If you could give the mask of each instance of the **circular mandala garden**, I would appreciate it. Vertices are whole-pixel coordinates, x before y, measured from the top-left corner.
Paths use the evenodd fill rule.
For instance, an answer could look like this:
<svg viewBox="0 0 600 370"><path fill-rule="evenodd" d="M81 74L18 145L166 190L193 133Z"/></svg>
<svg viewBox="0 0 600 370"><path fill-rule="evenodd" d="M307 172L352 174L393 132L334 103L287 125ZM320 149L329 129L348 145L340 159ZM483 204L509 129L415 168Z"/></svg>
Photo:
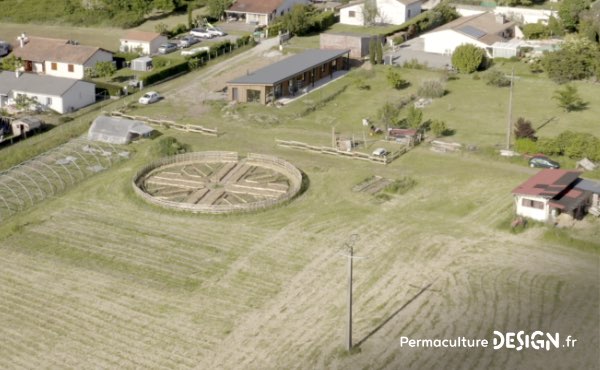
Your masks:
<svg viewBox="0 0 600 370"><path fill-rule="evenodd" d="M301 190L302 176L299 170L288 162L272 156L256 154L249 154L244 158L240 158L236 152L195 152L161 159L146 166L134 178L134 189L136 193L149 202L165 207L203 213L226 213L252 211L271 207L291 199Z"/></svg>

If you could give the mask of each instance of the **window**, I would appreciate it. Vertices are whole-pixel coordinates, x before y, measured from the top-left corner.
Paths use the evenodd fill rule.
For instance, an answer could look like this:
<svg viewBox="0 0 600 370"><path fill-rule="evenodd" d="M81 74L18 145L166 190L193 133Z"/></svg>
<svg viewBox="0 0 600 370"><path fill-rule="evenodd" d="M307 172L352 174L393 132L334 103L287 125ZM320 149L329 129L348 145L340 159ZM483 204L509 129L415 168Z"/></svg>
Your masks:
<svg viewBox="0 0 600 370"><path fill-rule="evenodd" d="M74 66L73 64L69 64L68 67L68 72L74 72Z"/></svg>
<svg viewBox="0 0 600 370"><path fill-rule="evenodd" d="M529 199L523 198L522 201L522 205L525 207L540 209L544 209L544 203L540 201L537 201Z"/></svg>
<svg viewBox="0 0 600 370"><path fill-rule="evenodd" d="M354 11L349 11L348 16L351 18L355 18L356 16L356 12Z"/></svg>
<svg viewBox="0 0 600 370"><path fill-rule="evenodd" d="M410 19L411 17L411 9L408 9L407 12L407 19Z"/></svg>
<svg viewBox="0 0 600 370"><path fill-rule="evenodd" d="M48 106L52 105L52 99L51 97L47 97L46 100L46 105Z"/></svg>
<svg viewBox="0 0 600 370"><path fill-rule="evenodd" d="M51 70L57 70L57 63L51 63Z"/></svg>
<svg viewBox="0 0 600 370"><path fill-rule="evenodd" d="M256 90L248 89L246 93L247 95L247 102L260 102L261 96L261 92L260 90Z"/></svg>

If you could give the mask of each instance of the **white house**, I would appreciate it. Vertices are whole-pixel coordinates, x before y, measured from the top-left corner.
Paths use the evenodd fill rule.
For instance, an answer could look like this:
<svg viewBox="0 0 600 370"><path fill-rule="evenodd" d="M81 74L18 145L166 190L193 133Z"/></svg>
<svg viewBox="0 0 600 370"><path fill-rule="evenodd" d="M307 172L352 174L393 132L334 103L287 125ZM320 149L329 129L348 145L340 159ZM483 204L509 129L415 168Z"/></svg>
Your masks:
<svg viewBox="0 0 600 370"><path fill-rule="evenodd" d="M84 79L86 69L95 67L98 62L112 62L113 58L113 53L98 47L88 46L79 44L70 40L56 39L37 37L29 37L28 42L19 44L13 51L14 56L22 59L24 71L29 72L41 73L53 76L78 79Z"/></svg>
<svg viewBox="0 0 600 370"><path fill-rule="evenodd" d="M137 52L144 55L149 55L156 54L160 45L168 41L167 37L153 32L147 32L135 30L131 30L126 33L124 37L120 39L120 45L119 50L123 52Z"/></svg>
<svg viewBox="0 0 600 370"><path fill-rule="evenodd" d="M291 10L294 5L299 4L309 4L309 0L236 0L225 12L228 18L229 17L240 19L244 19L246 24L268 25L276 18L283 15Z"/></svg>
<svg viewBox="0 0 600 370"><path fill-rule="evenodd" d="M365 6L373 6L376 11L373 23L384 24L390 24L399 25L404 23L410 19L421 13L421 0L360 0L362 1L353 2L341 7L340 8L340 23L344 24L362 26L366 25L365 14Z"/></svg>
<svg viewBox="0 0 600 370"><path fill-rule="evenodd" d="M574 218L581 218L589 208L597 205L600 188L600 184L592 181L579 178L580 172L576 171L553 169L546 169L539 172L512 191L514 197L517 215L544 222L549 221L554 221L557 216L562 213L568 214Z"/></svg>
<svg viewBox="0 0 600 370"><path fill-rule="evenodd" d="M0 109L17 99L19 95L23 95L33 99L40 105L48 108L62 114L73 111L94 103L96 99L95 92L95 84L88 82L74 79L57 77L32 73L2 71L0 74Z"/></svg>
<svg viewBox="0 0 600 370"><path fill-rule="evenodd" d="M505 17L488 12L460 18L448 23L420 36L424 41L424 51L432 53L451 55L457 47L463 44L471 44L484 49L490 58L492 55L492 44L499 42L505 42L513 38L515 33L515 23L506 21Z"/></svg>
<svg viewBox="0 0 600 370"><path fill-rule="evenodd" d="M551 16L558 18L558 11L549 9L538 9L515 7L498 6L493 8L493 13L499 15L503 15L510 20L517 21L523 24L536 23L542 23L546 24ZM491 10L489 7L460 4L456 4L455 7L456 11L462 16L469 16L484 13Z"/></svg>

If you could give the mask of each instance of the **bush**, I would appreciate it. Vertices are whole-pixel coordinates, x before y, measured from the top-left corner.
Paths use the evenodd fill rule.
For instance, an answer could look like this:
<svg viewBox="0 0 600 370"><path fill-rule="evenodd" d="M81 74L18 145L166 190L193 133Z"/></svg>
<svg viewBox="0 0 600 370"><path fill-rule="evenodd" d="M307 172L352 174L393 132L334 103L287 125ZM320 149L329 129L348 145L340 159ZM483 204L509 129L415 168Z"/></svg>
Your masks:
<svg viewBox="0 0 600 370"><path fill-rule="evenodd" d="M386 193L397 194L401 195L404 194L416 186L417 182L413 178L409 177L403 177L396 180L387 186L382 190Z"/></svg>
<svg viewBox="0 0 600 370"><path fill-rule="evenodd" d="M542 39L546 38L550 36L549 28L545 25L540 23L531 23L523 25L522 30L524 35L526 39Z"/></svg>
<svg viewBox="0 0 600 370"><path fill-rule="evenodd" d="M170 65L171 64L171 60L166 58L160 57L155 57L154 59L153 57L152 63L153 67L158 69L166 67Z"/></svg>
<svg viewBox="0 0 600 370"><path fill-rule="evenodd" d="M161 137L156 143L153 148L155 154L162 157L167 156L171 156L185 153L190 150L189 145L178 142L176 138L169 136Z"/></svg>
<svg viewBox="0 0 600 370"><path fill-rule="evenodd" d="M177 24L176 26L171 29L168 33L170 37L173 37L186 32L189 30L187 25L183 24Z"/></svg>
<svg viewBox="0 0 600 370"><path fill-rule="evenodd" d="M396 68L393 67L388 69L386 77L390 85L395 89L401 89L406 87L410 84L407 81L402 78L402 75L400 71Z"/></svg>
<svg viewBox="0 0 600 370"><path fill-rule="evenodd" d="M445 92L445 86L443 82L439 80L424 80L421 84L418 91L418 95L421 97L430 98L438 98L444 96Z"/></svg>
<svg viewBox="0 0 600 370"><path fill-rule="evenodd" d="M472 73L481 68L485 60L485 51L482 49L470 44L464 44L457 47L452 55L452 63L454 67L458 69L462 73Z"/></svg>
<svg viewBox="0 0 600 370"><path fill-rule="evenodd" d="M518 138L515 142L515 150L520 153L528 153L532 154L540 152L539 151L538 146L536 142L528 138Z"/></svg>
<svg viewBox="0 0 600 370"><path fill-rule="evenodd" d="M122 90L121 86L105 82L97 81L93 81L93 82L96 86L96 95L99 96L104 96L107 94L110 96L121 96Z"/></svg>
<svg viewBox="0 0 600 370"><path fill-rule="evenodd" d="M423 63L419 62L420 61L416 59L412 59L408 61L405 61L402 66L405 68L416 69L422 70L428 68L427 63Z"/></svg>
<svg viewBox="0 0 600 370"><path fill-rule="evenodd" d="M499 71L495 70L494 70L485 74L485 79L487 84L490 85L498 87L505 87L510 86L511 82L510 79L505 76L505 74Z"/></svg>
<svg viewBox="0 0 600 370"><path fill-rule="evenodd" d="M438 120L433 120L430 124L430 128L435 137L438 137L446 135L450 130L447 127L444 121Z"/></svg>

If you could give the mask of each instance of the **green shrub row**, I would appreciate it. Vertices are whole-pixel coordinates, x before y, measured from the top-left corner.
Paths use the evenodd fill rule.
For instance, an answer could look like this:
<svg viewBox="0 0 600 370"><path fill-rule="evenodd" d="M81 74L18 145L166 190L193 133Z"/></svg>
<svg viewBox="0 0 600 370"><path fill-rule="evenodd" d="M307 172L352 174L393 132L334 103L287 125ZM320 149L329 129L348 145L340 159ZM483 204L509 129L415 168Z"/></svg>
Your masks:
<svg viewBox="0 0 600 370"><path fill-rule="evenodd" d="M175 63L165 68L149 74L141 78L144 86L147 86L154 83L158 82L175 75L189 71L189 65L187 60L183 60L185 61Z"/></svg>
<svg viewBox="0 0 600 370"><path fill-rule="evenodd" d="M553 138L541 138L536 141L529 139L517 139L515 143L515 149L522 153L542 153L548 155L563 155L575 159L579 159L586 157L593 161L600 161L600 139L592 135L582 133L578 133L570 131L566 131Z"/></svg>

